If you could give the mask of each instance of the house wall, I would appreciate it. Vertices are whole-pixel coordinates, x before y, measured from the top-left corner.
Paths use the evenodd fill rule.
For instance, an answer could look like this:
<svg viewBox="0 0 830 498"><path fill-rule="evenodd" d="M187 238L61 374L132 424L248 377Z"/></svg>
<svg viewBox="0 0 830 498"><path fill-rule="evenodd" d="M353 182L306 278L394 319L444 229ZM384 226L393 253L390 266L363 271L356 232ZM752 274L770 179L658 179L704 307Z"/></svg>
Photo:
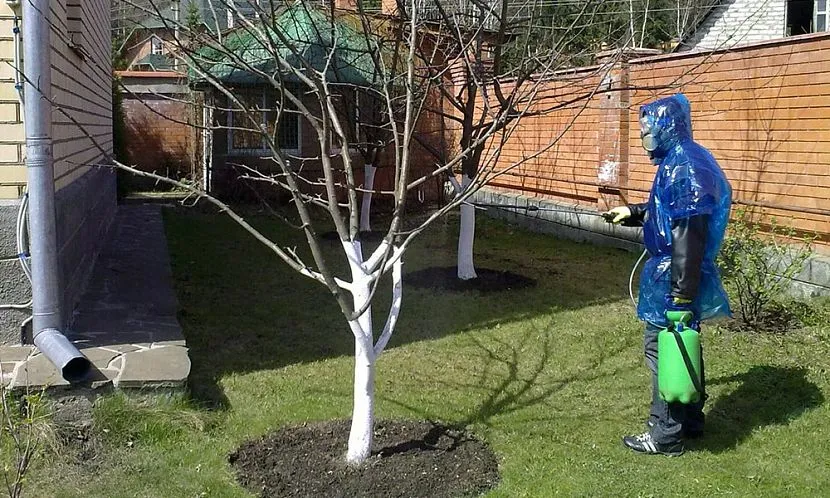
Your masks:
<svg viewBox="0 0 830 498"><path fill-rule="evenodd" d="M804 234L815 234L817 252L830 254L830 104L825 97L830 94L830 35L822 33L757 44L727 51L659 56L634 60L612 71L605 83L620 90L595 96L583 103L584 109L575 104L548 115L526 118L504 147L498 168L505 168L528 152L563 135L550 150L491 183L497 191L579 205L594 212L619 203L645 201L653 176L653 168L641 147L637 118L640 104L681 90L691 99L694 139L712 151L732 184L736 202L759 213L767 223L773 219ZM547 84L549 95L573 95L580 87L596 89L597 76L588 71L580 81L558 81Z"/></svg>
<svg viewBox="0 0 830 498"><path fill-rule="evenodd" d="M152 48L151 37L156 36L167 43L164 47L164 54L168 54L172 50L176 48L175 39L173 30L161 28L153 29L139 29L133 36L131 42L127 44L124 55L128 68L133 66L137 62L148 55L152 53Z"/></svg>
<svg viewBox="0 0 830 498"><path fill-rule="evenodd" d="M727 0L714 7L712 12L696 29L693 35L683 42L679 49L681 51L697 49L706 50L712 50L737 46L758 42L778 39L785 36L787 4L786 0Z"/></svg>
<svg viewBox="0 0 830 498"><path fill-rule="evenodd" d="M14 37L12 31L14 24L14 11L5 3L0 3L0 199L17 199L20 195L22 187L26 181L26 173L23 167L23 146L25 137L22 120L22 109L18 93L14 86L15 79L13 66L14 56Z"/></svg>
<svg viewBox="0 0 830 498"><path fill-rule="evenodd" d="M101 149L108 152L112 150L110 37L109 2L100 0L62 0L52 2L52 96L55 107L52 126L56 197L57 234L65 321L69 323L73 306L83 289L115 211L115 176L110 170L88 167L105 161ZM8 120L0 122L0 134L4 141L0 145L0 200L0 239L8 250L9 236L15 232L14 221L18 198L26 181L26 172L22 165L25 137L19 109L13 105L16 98L12 74L3 62L0 77L0 109L4 109ZM0 300L5 302L10 298L18 302L28 300L30 291L15 262L4 262L0 276ZM19 324L22 315L0 312L0 343L14 343L20 340ZM10 33L13 14L4 2L0 7L0 29ZM11 38L0 33L0 59L11 59ZM25 35L25 18L20 27ZM14 289L11 294L3 292L8 289Z"/></svg>
<svg viewBox="0 0 830 498"><path fill-rule="evenodd" d="M288 193L275 188L263 187L264 183L244 182L237 180L247 171L237 165L241 164L266 174L278 171L279 167L270 158L247 154L242 154L229 151L229 137L227 113L216 111L214 125L217 129L213 133L211 167L211 190L216 195L234 198L254 196L250 186L257 186L260 193L272 197L288 198ZM319 159L320 151L316 132L308 120L300 119L300 156L305 159L289 159L302 165L295 166L302 169L302 177L318 185L307 184L306 188L323 192L323 169ZM391 146L379 154L378 167L374 183L376 191L392 191L394 187L394 153ZM417 178L431 172L436 159L420 145L414 144L412 148L411 171L410 178ZM424 115L418 125L421 135L426 141L438 147L443 146L440 129L440 118ZM410 193L414 202L435 202L441 194L441 181L437 178L426 182ZM350 155L357 185L362 185L364 180L364 157L354 150ZM375 195L372 202L381 205L390 200L387 195ZM333 160L335 170L342 168L342 158L336 156ZM215 108L228 108L223 100L218 98ZM309 99L305 102L309 109L315 109L316 101Z"/></svg>
<svg viewBox="0 0 830 498"><path fill-rule="evenodd" d="M14 72L12 66L14 60L13 37L14 13L6 3L0 3L0 304L26 303L30 295L30 287L14 255L18 252L16 246L16 221L19 204L18 200L26 182L26 172L23 166L23 150L24 134L22 120L22 111L19 98L14 86ZM19 341L19 325L30 313L26 311L0 311L0 344Z"/></svg>

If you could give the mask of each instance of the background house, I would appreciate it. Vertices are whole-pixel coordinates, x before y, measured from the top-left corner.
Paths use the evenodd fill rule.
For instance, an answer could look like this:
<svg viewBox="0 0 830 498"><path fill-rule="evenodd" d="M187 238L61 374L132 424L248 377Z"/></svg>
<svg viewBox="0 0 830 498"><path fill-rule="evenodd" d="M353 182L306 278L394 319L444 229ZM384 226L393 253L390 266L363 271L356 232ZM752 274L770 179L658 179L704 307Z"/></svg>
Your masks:
<svg viewBox="0 0 830 498"><path fill-rule="evenodd" d="M752 43L780 39L785 37L828 31L828 2L824 0L722 0L711 7L708 13L690 35L681 41L676 51L684 51L700 49L725 49Z"/></svg>
<svg viewBox="0 0 830 498"><path fill-rule="evenodd" d="M229 6L230 0L113 0L112 5L112 24L113 36L117 51L122 56L121 65L118 69L140 71L168 71L178 69L173 53L177 50L178 42L184 38L177 26L185 26L189 29L199 27L215 33L231 29L238 25L238 13L248 16L255 15L260 0L234 0L235 9ZM277 6L284 4L285 0L275 0L271 3Z"/></svg>
<svg viewBox="0 0 830 498"><path fill-rule="evenodd" d="M65 323L69 321L71 310L82 292L116 209L115 176L110 170L88 167L102 161L103 155L98 146L110 151L112 146L110 34L109 2L102 0L63 0L53 3L52 58L52 85L55 108L52 114L52 131L55 180L58 251ZM13 9L7 1L0 5L0 26L5 42L0 45L0 139L0 304L25 303L32 296L28 282L19 265L16 245L17 213L26 184L24 116L21 96L16 88L15 63L19 67L22 43L27 43L12 29L18 24L25 34L26 19L20 19L19 5ZM0 310L0 344L17 343L21 338L21 324L30 314L29 310ZM92 138L87 137L75 123L81 123Z"/></svg>
<svg viewBox="0 0 830 498"><path fill-rule="evenodd" d="M277 116L276 108L281 100L272 85L224 54L209 55L203 51L195 59L200 68L234 92L250 111L232 110L237 106L196 74L191 82L203 92L208 114L202 119L218 128L212 131L206 129L201 141L206 147L204 170L210 173L205 178L205 186L215 193L236 195L250 193L250 185L241 186L236 180L248 167L269 175L278 169L272 158L272 151L259 132L240 129L253 127L251 116L260 116L261 124L277 130L276 137L282 152L312 184L322 178L321 148L311 120L319 119L317 98L310 94L304 98L302 85L293 75L285 74L284 78L294 95L300 96L311 115L305 115L290 106ZM328 79L344 122L350 127L350 142L356 146L348 151L353 164L360 172L366 159L361 152L361 144L390 141L366 135L373 126L359 127L355 118L359 112L364 124L373 122L364 114L373 108L367 89L378 83L367 37L378 36L362 32L358 21L346 10L339 10L335 15L334 24L337 34L334 40L330 39L329 13L324 10L309 9L298 6L289 6L276 12L273 23L294 46L278 49L281 60L294 61L293 49L305 53L304 60L319 70L328 67ZM274 55L244 29L231 28L225 35L226 46L238 47L234 51L236 57L267 73L276 70ZM377 188L391 191L393 179L383 168L385 156L382 152L375 165L381 169L377 177ZM426 185L416 194L420 200L435 200L440 189L437 181ZM333 144L332 162L336 165L342 162L339 149ZM427 167L431 162L425 157L423 161L414 161L417 165ZM329 52L334 54L333 63L326 58ZM381 117L375 128L386 122Z"/></svg>

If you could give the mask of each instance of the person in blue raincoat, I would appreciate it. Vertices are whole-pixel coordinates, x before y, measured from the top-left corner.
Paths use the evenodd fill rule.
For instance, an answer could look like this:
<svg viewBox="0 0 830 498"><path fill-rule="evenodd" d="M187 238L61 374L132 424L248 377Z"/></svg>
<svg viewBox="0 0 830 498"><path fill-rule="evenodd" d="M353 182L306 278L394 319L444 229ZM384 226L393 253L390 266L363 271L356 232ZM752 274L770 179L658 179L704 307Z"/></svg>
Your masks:
<svg viewBox="0 0 830 498"><path fill-rule="evenodd" d="M694 316L692 326L699 329L699 321L731 314L727 296L722 286L715 260L721 246L731 207L732 189L718 163L709 151L693 141L689 100L681 93L641 106L640 119L642 145L657 169L647 203L614 208L604 215L610 222L630 226L642 226L645 246L650 256L642 272L639 289L638 317L645 321L645 357L652 374L652 404L646 432L640 435L623 437L623 443L636 452L678 455L684 451L683 439L702 435L704 423L703 404L707 395L703 392L699 401L693 404L667 403L660 398L657 386L657 339L659 331L667 326L666 312L672 310L690 310ZM701 370L701 385L706 385Z"/></svg>

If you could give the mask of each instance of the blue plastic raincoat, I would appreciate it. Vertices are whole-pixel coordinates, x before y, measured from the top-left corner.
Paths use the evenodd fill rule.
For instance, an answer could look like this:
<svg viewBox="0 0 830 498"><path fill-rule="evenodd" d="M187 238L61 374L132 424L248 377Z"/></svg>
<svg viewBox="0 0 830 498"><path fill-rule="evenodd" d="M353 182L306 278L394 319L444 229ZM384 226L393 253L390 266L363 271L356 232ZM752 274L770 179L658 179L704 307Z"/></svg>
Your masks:
<svg viewBox="0 0 830 498"><path fill-rule="evenodd" d="M696 295L689 306L698 321L731 314L727 296L723 288L715 261L723 240L731 205L731 188L723 172L710 152L693 141L692 134L689 102L681 93L642 106L640 116L642 136L651 135L643 141L657 169L643 218L644 242L650 256L642 272L639 290L638 317L659 326L667 326L665 311L671 306L672 228L685 219L700 216L699 220L704 220L705 240L700 268L700 279Z"/></svg>

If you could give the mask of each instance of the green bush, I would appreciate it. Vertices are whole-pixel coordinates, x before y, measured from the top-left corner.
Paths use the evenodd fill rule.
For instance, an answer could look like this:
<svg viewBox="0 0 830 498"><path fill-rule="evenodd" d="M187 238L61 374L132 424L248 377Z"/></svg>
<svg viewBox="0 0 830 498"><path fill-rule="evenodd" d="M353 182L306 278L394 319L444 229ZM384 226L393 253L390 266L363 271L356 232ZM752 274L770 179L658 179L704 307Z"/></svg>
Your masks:
<svg viewBox="0 0 830 498"><path fill-rule="evenodd" d="M719 256L719 264L723 273L725 285L737 318L744 324L756 329L775 314L780 314L781 309L778 303L790 284L790 280L801 272L805 262L812 253L812 238L807 237L797 238L793 229L780 226L773 217L763 232L761 224L753 220L752 213L745 209L739 209L730 225Z"/></svg>

